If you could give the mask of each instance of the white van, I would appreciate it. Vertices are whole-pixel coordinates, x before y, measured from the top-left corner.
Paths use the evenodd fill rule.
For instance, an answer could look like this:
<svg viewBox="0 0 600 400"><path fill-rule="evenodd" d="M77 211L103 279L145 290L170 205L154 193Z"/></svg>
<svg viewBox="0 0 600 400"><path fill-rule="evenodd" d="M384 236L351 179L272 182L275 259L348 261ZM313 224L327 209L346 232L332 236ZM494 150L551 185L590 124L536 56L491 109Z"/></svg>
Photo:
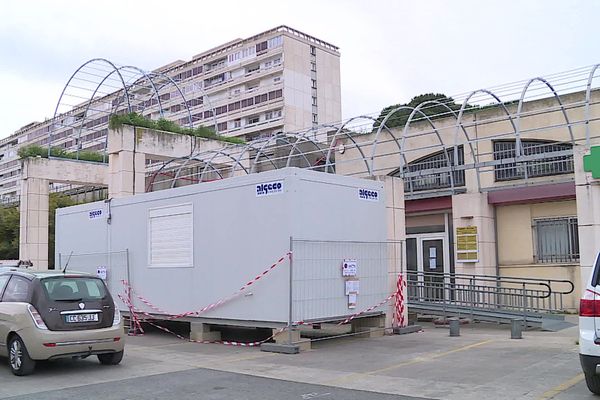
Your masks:
<svg viewBox="0 0 600 400"><path fill-rule="evenodd" d="M579 329L580 335L579 339L580 355L580 360L588 389L595 394L600 395L600 254L598 254L595 261L593 270L588 280L587 286L584 294L580 301L579 324Z"/></svg>

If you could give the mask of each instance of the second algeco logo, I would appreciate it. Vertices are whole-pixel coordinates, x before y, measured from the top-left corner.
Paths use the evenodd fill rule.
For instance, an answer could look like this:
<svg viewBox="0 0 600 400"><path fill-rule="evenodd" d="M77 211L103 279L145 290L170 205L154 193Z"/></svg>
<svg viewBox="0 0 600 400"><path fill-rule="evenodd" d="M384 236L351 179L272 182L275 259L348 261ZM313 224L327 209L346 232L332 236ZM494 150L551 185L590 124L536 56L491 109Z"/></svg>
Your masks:
<svg viewBox="0 0 600 400"><path fill-rule="evenodd" d="M377 190L363 189L359 189L358 192L359 198L363 200L374 201L379 201L379 194Z"/></svg>
<svg viewBox="0 0 600 400"><path fill-rule="evenodd" d="M256 195L257 197L261 196L265 196L283 193L283 181L273 181L275 182L262 183L256 185Z"/></svg>

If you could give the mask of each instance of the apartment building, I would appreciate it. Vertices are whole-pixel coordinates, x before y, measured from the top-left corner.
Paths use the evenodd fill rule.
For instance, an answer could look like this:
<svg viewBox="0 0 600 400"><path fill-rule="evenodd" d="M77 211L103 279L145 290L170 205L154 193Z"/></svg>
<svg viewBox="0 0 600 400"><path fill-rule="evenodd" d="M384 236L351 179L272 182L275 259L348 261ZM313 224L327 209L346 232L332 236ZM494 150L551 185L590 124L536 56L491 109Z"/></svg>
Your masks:
<svg viewBox="0 0 600 400"><path fill-rule="evenodd" d="M0 141L0 201L9 202L18 200L20 169L17 152L21 146L33 144L63 148L104 151L110 113L135 111L153 119L163 117L184 126L205 126L214 128L220 135L241 137L247 141L270 136L278 132L291 132L315 128L321 124L339 122L341 118L341 102L339 50L336 46L286 26L280 26L248 38L235 40L196 55L189 61L175 61L153 71L168 77L178 84L180 92L169 85L159 88L159 96L148 96L148 87L135 82L129 86L127 102L123 89L86 101L59 115L55 119L26 125L10 136Z"/></svg>

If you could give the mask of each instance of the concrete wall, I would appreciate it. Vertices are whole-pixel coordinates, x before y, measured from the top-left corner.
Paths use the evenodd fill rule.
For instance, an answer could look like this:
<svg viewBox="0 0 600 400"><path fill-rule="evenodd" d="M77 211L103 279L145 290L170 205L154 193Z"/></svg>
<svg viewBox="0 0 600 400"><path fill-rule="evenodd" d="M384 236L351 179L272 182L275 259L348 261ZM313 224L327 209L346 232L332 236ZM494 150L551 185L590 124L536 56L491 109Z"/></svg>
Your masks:
<svg viewBox="0 0 600 400"><path fill-rule="evenodd" d="M577 215L577 205L575 200L517 205L500 206L496 207L499 250L499 271L501 276L510 277L534 277L540 279L569 280L574 283L575 289L572 294L563 296L564 307L573 311L577 310L581 289L581 281L578 263L544 264L536 263L534 257L535 251L533 225L535 218L545 218L569 216ZM566 290L567 285L558 285L559 290Z"/></svg>
<svg viewBox="0 0 600 400"><path fill-rule="evenodd" d="M534 219L539 218L545 218L569 216L577 216L577 207L575 199L568 201L564 201L541 203L535 203L519 205L499 206L496 208L498 229L498 240L502 245L499 249L499 261L501 266L530 264L534 264L534 242L533 227Z"/></svg>

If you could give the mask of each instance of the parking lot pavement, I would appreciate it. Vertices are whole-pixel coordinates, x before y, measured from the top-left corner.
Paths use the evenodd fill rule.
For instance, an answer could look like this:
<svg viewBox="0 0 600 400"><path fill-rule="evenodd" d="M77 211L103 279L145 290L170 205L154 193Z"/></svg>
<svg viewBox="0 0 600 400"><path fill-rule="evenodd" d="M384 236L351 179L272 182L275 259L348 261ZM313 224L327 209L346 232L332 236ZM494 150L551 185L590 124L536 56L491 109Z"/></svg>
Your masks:
<svg viewBox="0 0 600 400"><path fill-rule="evenodd" d="M269 393L279 384L254 385L249 377L290 381L310 386L299 386L293 393L278 390L282 398L301 398L299 392L324 394L323 387L358 390L431 399L467 400L472 399L540 399L578 400L595 398L588 391L582 378L576 342L578 334L577 326L558 332L525 331L521 340L511 340L509 327L486 324L473 324L461 327L461 337L449 337L447 329L426 325L422 333L366 339L359 338L337 339L315 343L312 350L293 355L265 353L256 348L196 344L183 341L163 333L150 333L144 336L128 338L125 358L121 366L113 367L100 366L93 358L74 362L70 360L42 364L33 376L22 378L12 376L7 366L0 367L0 398L21 395L38 395L23 398L50 398L66 389L81 396L86 386L98 383L122 381L120 385L144 381L153 382L152 376L168 377L170 382L180 382L184 394L189 376L200 374L210 387L212 377L218 381L223 377L211 375L210 370L243 375L231 375L240 378L222 378L229 382L229 398L236 398L235 385L248 381L255 393ZM350 398L358 392L336 392L339 398ZM315 390L309 385L321 385Z"/></svg>

